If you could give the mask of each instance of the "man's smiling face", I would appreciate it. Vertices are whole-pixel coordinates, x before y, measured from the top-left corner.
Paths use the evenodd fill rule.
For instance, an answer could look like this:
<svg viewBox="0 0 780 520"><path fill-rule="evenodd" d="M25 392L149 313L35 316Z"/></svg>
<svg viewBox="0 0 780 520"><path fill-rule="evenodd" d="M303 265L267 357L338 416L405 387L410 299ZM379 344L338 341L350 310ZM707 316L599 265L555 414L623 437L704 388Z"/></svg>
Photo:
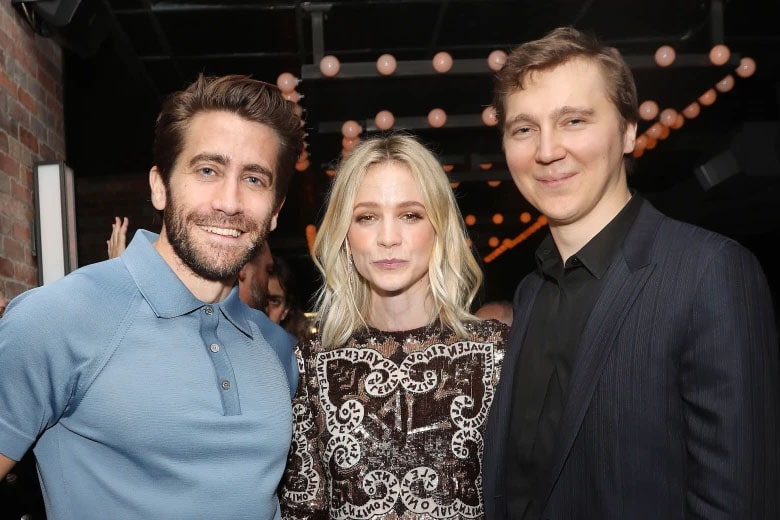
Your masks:
<svg viewBox="0 0 780 520"><path fill-rule="evenodd" d="M162 180L153 184L153 201L157 209L163 210L164 227L163 232L176 255L187 268L200 278L223 281L233 279L274 227L279 209L275 200L276 165L280 147L278 139L270 127L249 121L229 112L210 111L198 114L194 117L187 132L186 143L170 176L168 187L163 186Z"/></svg>

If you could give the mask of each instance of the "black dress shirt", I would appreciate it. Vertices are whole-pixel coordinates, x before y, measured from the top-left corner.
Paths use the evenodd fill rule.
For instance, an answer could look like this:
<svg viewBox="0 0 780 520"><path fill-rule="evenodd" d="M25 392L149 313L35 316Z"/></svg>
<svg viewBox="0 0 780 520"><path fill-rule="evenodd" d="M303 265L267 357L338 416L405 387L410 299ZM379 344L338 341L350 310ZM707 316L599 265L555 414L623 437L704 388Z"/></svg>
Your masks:
<svg viewBox="0 0 780 520"><path fill-rule="evenodd" d="M515 520L539 519L544 498L539 488L542 478L549 469L549 461L556 441L561 414L564 408L569 380L580 338L592 309L601 291L605 274L619 250L638 212L641 202L640 196L634 195L616 217L564 264L551 236L545 238L536 252L537 268L544 281L534 303L527 333L523 341L514 379L513 400L508 448L507 484L508 518Z"/></svg>

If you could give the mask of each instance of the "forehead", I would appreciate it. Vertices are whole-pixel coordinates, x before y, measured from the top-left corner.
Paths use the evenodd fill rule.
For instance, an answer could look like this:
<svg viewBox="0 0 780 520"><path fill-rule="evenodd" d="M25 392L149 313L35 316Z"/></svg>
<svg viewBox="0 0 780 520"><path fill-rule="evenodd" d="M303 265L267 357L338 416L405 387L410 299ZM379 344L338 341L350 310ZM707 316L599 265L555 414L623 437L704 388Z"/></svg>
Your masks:
<svg viewBox="0 0 780 520"><path fill-rule="evenodd" d="M279 295L284 293L280 283L276 275L271 275L268 281L268 285L269 293Z"/></svg>
<svg viewBox="0 0 780 520"><path fill-rule="evenodd" d="M421 191L418 183L406 165L394 161L372 165L366 172L361 182L356 195L356 202L365 199L376 199L392 201L402 198L406 200L411 198L417 200L421 199Z"/></svg>
<svg viewBox="0 0 780 520"><path fill-rule="evenodd" d="M531 71L523 81L523 88L515 91L508 97L508 112L512 111L518 105L523 105L523 109L545 106L546 104L569 105L592 104L600 101L609 102L609 94L604 74L600 65L595 60L584 58L575 58L549 69Z"/></svg>
<svg viewBox="0 0 780 520"><path fill-rule="evenodd" d="M183 155L185 160L199 153L213 153L226 155L229 161L243 165L256 164L274 172L281 145L278 135L267 125L249 120L229 111L208 110L196 113L189 122L184 134L184 142Z"/></svg>

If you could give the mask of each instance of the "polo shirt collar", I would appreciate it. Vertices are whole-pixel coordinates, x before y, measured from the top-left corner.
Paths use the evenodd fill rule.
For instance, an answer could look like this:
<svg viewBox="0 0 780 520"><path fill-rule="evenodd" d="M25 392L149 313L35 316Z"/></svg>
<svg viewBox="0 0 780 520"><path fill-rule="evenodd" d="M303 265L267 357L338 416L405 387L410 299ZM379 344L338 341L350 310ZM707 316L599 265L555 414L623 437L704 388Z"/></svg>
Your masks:
<svg viewBox="0 0 780 520"><path fill-rule="evenodd" d="M159 318L172 318L188 314L207 305L218 308L227 319L248 336L252 336L249 324L249 308L238 298L238 286L234 286L226 299L219 303L208 304L195 297L183 283L152 245L160 236L150 231L139 229L121 257L138 289L153 311Z"/></svg>

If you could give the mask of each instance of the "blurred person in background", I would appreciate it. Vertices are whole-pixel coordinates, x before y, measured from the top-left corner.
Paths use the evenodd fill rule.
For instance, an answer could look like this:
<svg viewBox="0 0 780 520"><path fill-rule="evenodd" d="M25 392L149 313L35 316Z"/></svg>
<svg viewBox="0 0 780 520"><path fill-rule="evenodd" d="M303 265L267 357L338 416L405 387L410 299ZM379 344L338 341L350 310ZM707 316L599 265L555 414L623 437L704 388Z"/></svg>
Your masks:
<svg viewBox="0 0 780 520"><path fill-rule="evenodd" d="M107 254L109 259L119 256L126 248L129 221L128 217L115 217L112 226L112 231L110 237L106 242L107 246Z"/></svg>
<svg viewBox="0 0 780 520"><path fill-rule="evenodd" d="M245 264L239 272L238 278L239 290L239 296L244 303L253 308L266 312L269 300L269 279L274 269L274 259L269 245L266 240L258 248L257 254ZM276 320L271 320L277 323Z"/></svg>
<svg viewBox="0 0 780 520"><path fill-rule="evenodd" d="M511 302L507 300L495 300L486 302L475 311L475 315L481 318L485 319L494 318L510 326L512 325L513 313L513 307Z"/></svg>
<svg viewBox="0 0 780 520"><path fill-rule="evenodd" d="M271 320L283 326L289 333L297 338L301 338L308 333L308 320L299 302L296 277L288 262L282 257L275 255L273 259L273 267L268 280L268 299L266 311Z"/></svg>

